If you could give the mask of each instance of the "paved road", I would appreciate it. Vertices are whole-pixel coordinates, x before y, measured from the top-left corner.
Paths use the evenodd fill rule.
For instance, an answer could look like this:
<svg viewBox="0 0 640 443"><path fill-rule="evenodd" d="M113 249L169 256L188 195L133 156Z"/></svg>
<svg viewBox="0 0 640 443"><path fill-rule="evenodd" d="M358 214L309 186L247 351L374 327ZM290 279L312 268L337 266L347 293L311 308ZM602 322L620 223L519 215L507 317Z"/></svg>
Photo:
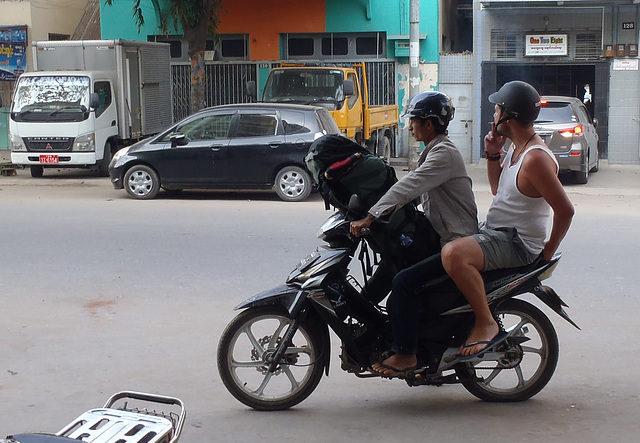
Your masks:
<svg viewBox="0 0 640 443"><path fill-rule="evenodd" d="M633 441L637 436L637 412L640 401L640 355L633 339L640 328L638 317L640 277L636 258L640 240L640 167L615 167L604 164L587 186L565 184L578 212L562 248L565 254L558 270L549 282L570 305L569 313L583 329L577 331L553 313L548 314L557 327L561 345L560 364L550 384L532 400L518 404L490 404L477 401L461 387L409 388L400 380L360 380L339 370L338 344L334 342L331 371L308 400L288 412L261 413L246 409L224 390L215 369L215 350L220 333L233 314L232 308L241 300L265 288L280 284L293 265L316 246L315 231L328 214L317 196L298 204L286 204L270 193L189 192L177 198L162 197L150 202L132 201L110 187L108 180L78 171L46 172L43 179L31 179L26 170L13 177L0 177L0 231L3 237L0 259L0 304L3 316L0 332L0 434L24 431L56 431L83 411L101 405L115 390L132 389L180 396L187 404L189 415L182 442L288 441L412 441L537 442L541 440L571 442ZM491 201L482 165L469 167L482 216Z"/></svg>

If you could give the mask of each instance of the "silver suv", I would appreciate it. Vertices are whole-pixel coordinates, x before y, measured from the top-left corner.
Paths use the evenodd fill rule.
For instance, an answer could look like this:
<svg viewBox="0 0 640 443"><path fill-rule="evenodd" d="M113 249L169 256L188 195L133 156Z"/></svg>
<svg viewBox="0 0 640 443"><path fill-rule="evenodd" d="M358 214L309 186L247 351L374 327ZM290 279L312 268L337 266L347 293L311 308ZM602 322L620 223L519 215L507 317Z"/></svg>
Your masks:
<svg viewBox="0 0 640 443"><path fill-rule="evenodd" d="M539 116L533 125L535 129L555 155L561 171L571 171L574 175L576 182L586 185L590 172L596 172L599 167L598 144L598 136L596 130L597 120L591 118L584 104L578 98L559 96L542 96Z"/></svg>

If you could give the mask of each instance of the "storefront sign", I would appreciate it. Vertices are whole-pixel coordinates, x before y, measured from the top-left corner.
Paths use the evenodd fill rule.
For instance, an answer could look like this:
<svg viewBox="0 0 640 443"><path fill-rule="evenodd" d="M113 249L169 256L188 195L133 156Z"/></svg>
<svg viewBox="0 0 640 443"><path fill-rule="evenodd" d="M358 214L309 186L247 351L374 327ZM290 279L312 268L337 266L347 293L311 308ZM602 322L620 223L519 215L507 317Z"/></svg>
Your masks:
<svg viewBox="0 0 640 443"><path fill-rule="evenodd" d="M18 76L26 70L27 61L26 58L27 30L27 26L14 26L8 27L0 26L0 80L11 81L15 80Z"/></svg>
<svg viewBox="0 0 640 443"><path fill-rule="evenodd" d="M526 35L525 48L525 56L564 56L568 55L568 48L567 44L568 38L567 34L538 34L534 35Z"/></svg>
<svg viewBox="0 0 640 443"><path fill-rule="evenodd" d="M613 71L639 71L639 59L613 59Z"/></svg>

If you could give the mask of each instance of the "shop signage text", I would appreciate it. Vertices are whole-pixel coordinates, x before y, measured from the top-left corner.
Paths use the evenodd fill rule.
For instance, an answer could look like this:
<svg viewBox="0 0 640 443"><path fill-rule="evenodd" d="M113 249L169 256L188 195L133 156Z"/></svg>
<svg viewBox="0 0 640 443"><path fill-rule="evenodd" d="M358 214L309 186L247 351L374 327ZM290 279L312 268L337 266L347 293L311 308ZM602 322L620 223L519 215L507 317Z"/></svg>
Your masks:
<svg viewBox="0 0 640 443"><path fill-rule="evenodd" d="M525 56L564 56L568 55L567 34L537 34L533 35L526 35L525 48Z"/></svg>

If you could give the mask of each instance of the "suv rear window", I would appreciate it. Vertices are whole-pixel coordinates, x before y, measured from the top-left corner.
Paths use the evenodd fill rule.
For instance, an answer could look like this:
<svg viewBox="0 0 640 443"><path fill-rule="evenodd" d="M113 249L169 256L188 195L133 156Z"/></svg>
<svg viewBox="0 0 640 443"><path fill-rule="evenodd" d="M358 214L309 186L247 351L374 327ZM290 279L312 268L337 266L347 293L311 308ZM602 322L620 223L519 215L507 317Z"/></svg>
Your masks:
<svg viewBox="0 0 640 443"><path fill-rule="evenodd" d="M535 123L564 122L576 122L577 120L570 105L568 103L554 102L549 102L541 106L539 115Z"/></svg>

